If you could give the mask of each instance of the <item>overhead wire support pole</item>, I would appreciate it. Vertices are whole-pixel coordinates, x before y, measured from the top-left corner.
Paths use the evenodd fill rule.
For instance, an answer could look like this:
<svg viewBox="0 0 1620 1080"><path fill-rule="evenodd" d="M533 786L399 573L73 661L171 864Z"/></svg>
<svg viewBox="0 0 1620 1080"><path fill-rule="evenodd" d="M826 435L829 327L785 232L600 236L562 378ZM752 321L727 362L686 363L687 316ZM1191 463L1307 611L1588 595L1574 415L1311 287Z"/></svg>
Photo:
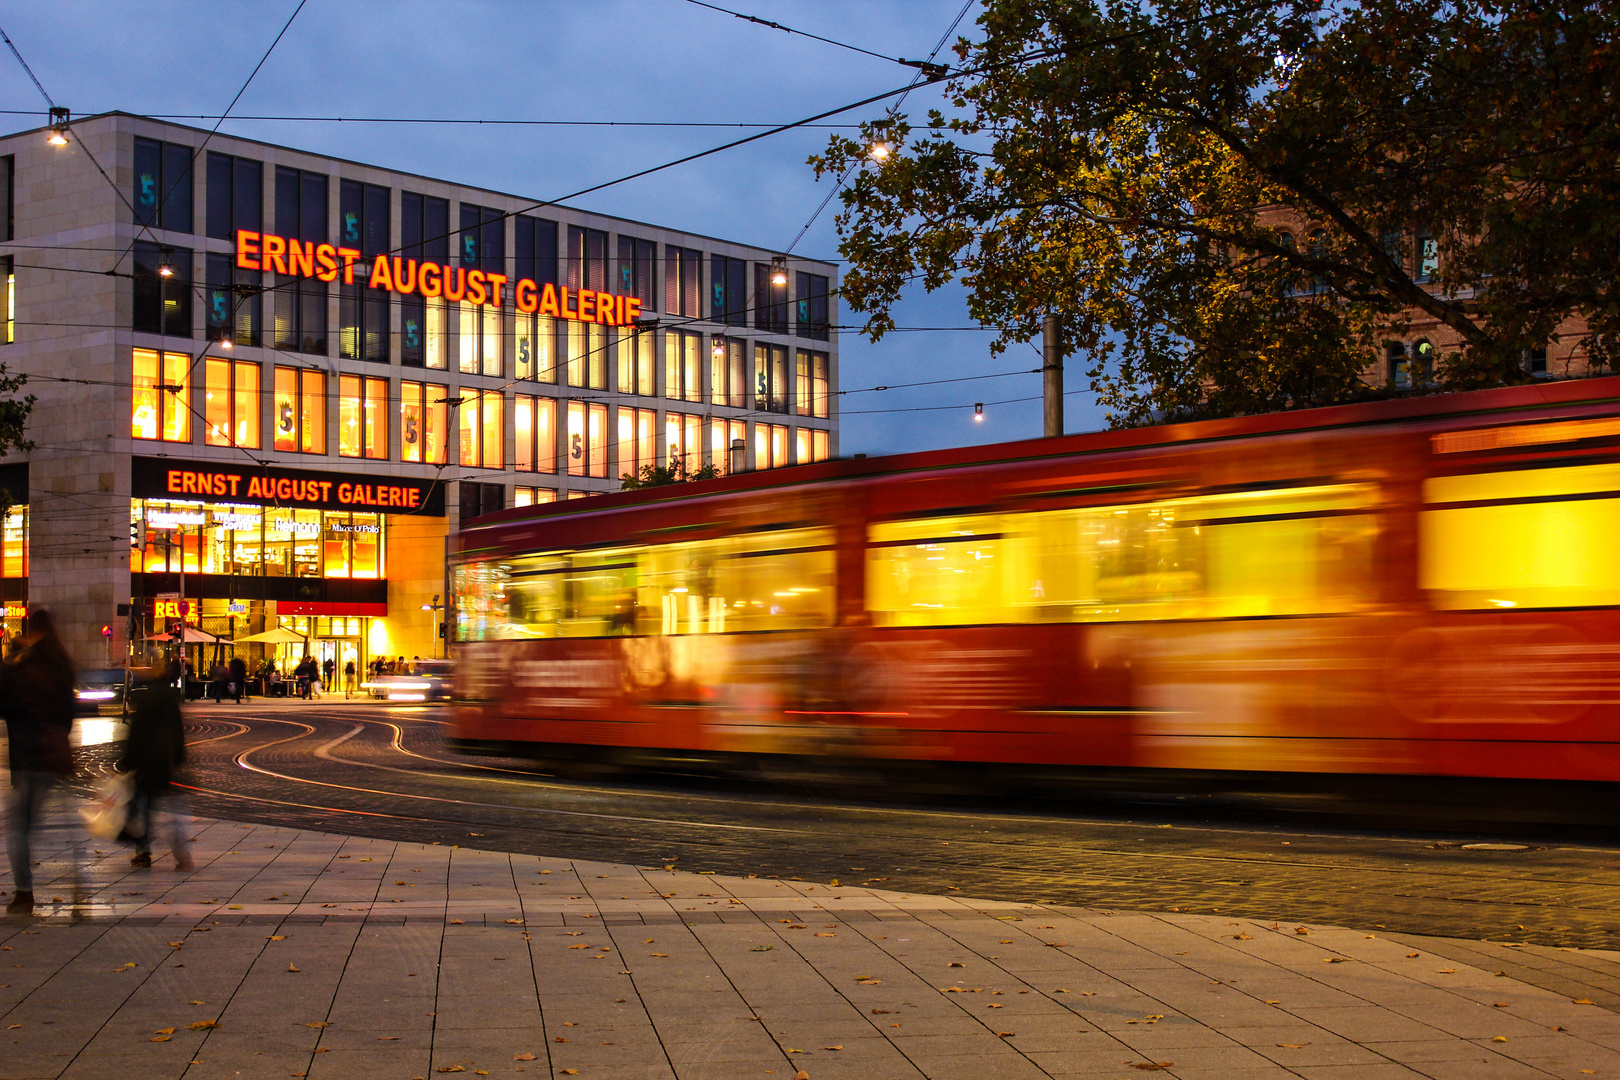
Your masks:
<svg viewBox="0 0 1620 1080"><path fill-rule="evenodd" d="M1063 354L1061 340L1061 322L1058 314L1049 312L1043 317L1043 395L1044 437L1058 437L1064 434Z"/></svg>

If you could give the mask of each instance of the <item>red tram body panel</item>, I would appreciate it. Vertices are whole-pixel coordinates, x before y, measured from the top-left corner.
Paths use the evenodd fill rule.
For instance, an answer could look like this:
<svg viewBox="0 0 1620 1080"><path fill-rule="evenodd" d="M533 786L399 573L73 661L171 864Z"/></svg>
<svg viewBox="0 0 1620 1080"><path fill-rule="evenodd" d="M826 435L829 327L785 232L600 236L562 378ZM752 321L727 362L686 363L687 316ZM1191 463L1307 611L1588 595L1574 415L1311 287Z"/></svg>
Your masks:
<svg viewBox="0 0 1620 1080"><path fill-rule="evenodd" d="M1603 378L806 466L513 510L478 520L455 539L457 699L452 737L456 744L685 760L734 755L793 755L1103 769L1458 776L1609 781L1620 775L1620 378Z"/></svg>

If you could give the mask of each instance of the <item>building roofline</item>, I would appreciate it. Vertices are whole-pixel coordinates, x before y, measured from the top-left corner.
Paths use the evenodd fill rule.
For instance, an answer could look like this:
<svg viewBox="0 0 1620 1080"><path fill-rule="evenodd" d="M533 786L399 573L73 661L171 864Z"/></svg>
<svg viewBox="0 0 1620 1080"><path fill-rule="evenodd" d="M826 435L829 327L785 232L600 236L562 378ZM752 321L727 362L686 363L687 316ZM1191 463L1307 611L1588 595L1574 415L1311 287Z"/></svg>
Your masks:
<svg viewBox="0 0 1620 1080"><path fill-rule="evenodd" d="M374 169L460 188L465 188L505 198L533 203L540 201L532 196L513 193L383 165L338 156L256 138L228 133L219 133L177 122L118 110L109 110L74 118L70 123L77 124L109 118L128 118L185 130L204 135L219 134L225 138L369 169ZM671 226L573 206L558 202L546 202L544 206L567 210L573 213L591 215L679 234L697 239L780 255L785 254L779 250L726 238L697 233ZM829 268L835 275L838 271L837 263L786 253L788 260ZM50 125L46 124L33 129L25 129L0 135L1 140L47 130ZM527 214L533 211L515 211Z"/></svg>

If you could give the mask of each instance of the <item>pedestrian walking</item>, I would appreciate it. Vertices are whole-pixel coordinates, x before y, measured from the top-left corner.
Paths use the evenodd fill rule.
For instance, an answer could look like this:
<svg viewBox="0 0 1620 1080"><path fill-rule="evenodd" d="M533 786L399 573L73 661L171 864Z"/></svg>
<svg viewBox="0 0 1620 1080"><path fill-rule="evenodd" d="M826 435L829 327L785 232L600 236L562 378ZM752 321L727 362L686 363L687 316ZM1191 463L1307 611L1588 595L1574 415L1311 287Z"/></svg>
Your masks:
<svg viewBox="0 0 1620 1080"><path fill-rule="evenodd" d="M356 665L355 661L352 657L346 661L344 670L345 678L345 699L351 698L356 689Z"/></svg>
<svg viewBox="0 0 1620 1080"><path fill-rule="evenodd" d="M74 770L70 740L75 711L75 666L62 643L49 612L40 608L29 613L28 628L16 659L0 671L0 694L7 730L12 785L7 806L7 845L15 889L6 909L8 914L32 915L34 904L31 838L36 826L42 823L50 793ZM79 844L72 846L75 900L79 900Z"/></svg>
<svg viewBox="0 0 1620 1080"><path fill-rule="evenodd" d="M297 682L299 696L304 699L310 699L312 695L312 684L318 676L318 665L311 655L306 654L295 669L294 676Z"/></svg>
<svg viewBox="0 0 1620 1080"><path fill-rule="evenodd" d="M179 819L166 805L174 790L174 780L186 757L180 701L172 686L173 664L131 672L140 682L130 694L131 707L126 746L116 768L133 776L133 794L128 812L132 828L126 825L126 833L138 834L132 867L143 868L152 866L152 845L156 832L165 830L178 870L190 870L193 865L183 837Z"/></svg>
<svg viewBox="0 0 1620 1080"><path fill-rule="evenodd" d="M229 669L222 663L215 663L210 675L209 692L215 704L220 704L226 691L226 685L229 679Z"/></svg>
<svg viewBox="0 0 1620 1080"><path fill-rule="evenodd" d="M322 690L330 689L335 686L336 660L331 657L327 657L323 663L322 668L323 677L322 684Z"/></svg>
<svg viewBox="0 0 1620 1080"><path fill-rule="evenodd" d="M233 656L228 665L232 687L237 705L241 703L244 695L247 694L247 682L248 676L246 663L240 656Z"/></svg>

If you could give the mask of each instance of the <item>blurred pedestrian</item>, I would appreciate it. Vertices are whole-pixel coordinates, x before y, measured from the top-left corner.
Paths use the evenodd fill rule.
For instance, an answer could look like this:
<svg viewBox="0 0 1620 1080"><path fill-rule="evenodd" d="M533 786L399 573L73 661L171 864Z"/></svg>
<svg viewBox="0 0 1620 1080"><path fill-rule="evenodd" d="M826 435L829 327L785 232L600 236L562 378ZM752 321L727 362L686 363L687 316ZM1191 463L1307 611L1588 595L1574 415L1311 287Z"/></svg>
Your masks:
<svg viewBox="0 0 1620 1080"><path fill-rule="evenodd" d="M356 689L356 664L354 658L351 657L346 661L344 670L345 678L345 699L351 698Z"/></svg>
<svg viewBox="0 0 1620 1080"><path fill-rule="evenodd" d="M184 841L178 817L166 811L164 803L172 794L175 777L186 758L180 699L172 687L174 665L131 671L139 683L131 694L131 706L126 745L117 767L133 777L133 795L129 810L130 823L137 828L125 827L131 835L138 833L132 867L151 867L154 833L162 826L169 834L170 849L180 870L189 870L193 865Z"/></svg>
<svg viewBox="0 0 1620 1080"><path fill-rule="evenodd" d="M216 663L210 673L209 692L215 704L220 704L226 691L226 684L229 679L229 670L223 663Z"/></svg>
<svg viewBox="0 0 1620 1080"><path fill-rule="evenodd" d="M42 821L50 792L74 771L70 740L75 711L75 666L62 643L48 610L31 611L17 658L0 671L0 696L7 728L12 786L7 808L7 844L15 890L6 908L8 914L32 915L34 905L31 833ZM72 852L76 903L79 898L79 847L76 840Z"/></svg>
<svg viewBox="0 0 1620 1080"><path fill-rule="evenodd" d="M240 704L247 691L247 680L248 676L246 662L240 656L233 656L228 665L232 689L234 693L236 703Z"/></svg>
<svg viewBox="0 0 1620 1080"><path fill-rule="evenodd" d="M297 682L299 698L310 699L312 691L312 683L318 670L315 660L306 653L295 669L293 674Z"/></svg>
<svg viewBox="0 0 1620 1080"><path fill-rule="evenodd" d="M323 680L323 690L335 688L336 660L330 656L325 659L322 666Z"/></svg>

